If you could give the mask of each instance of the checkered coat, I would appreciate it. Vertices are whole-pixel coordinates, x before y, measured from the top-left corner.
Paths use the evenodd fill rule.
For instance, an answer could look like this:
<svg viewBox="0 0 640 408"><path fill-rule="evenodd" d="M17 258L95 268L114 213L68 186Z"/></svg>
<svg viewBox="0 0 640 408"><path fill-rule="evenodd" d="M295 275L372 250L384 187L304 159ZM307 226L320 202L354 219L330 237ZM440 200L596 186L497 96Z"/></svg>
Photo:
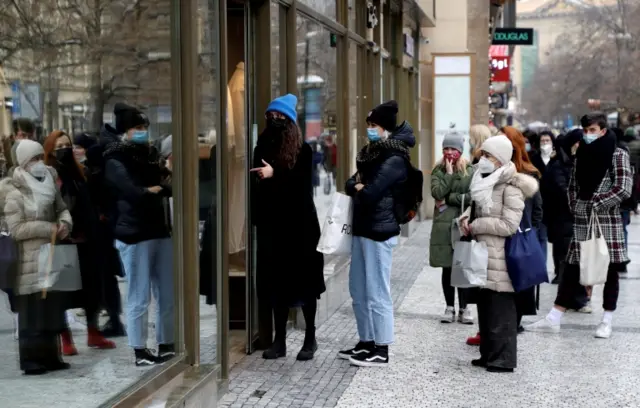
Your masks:
<svg viewBox="0 0 640 408"><path fill-rule="evenodd" d="M571 264L580 264L580 250L578 242L587 240L588 226L592 212L595 211L608 247L611 263L627 263L628 259L624 238L624 230L619 207L621 202L630 197L632 191L633 177L630 165L630 160L628 152L620 148L616 148L613 155L612 165L606 174L591 200L583 200L578 197L579 188L576 181L576 167L574 164L568 191L569 204L574 216L573 235L566 261Z"/></svg>

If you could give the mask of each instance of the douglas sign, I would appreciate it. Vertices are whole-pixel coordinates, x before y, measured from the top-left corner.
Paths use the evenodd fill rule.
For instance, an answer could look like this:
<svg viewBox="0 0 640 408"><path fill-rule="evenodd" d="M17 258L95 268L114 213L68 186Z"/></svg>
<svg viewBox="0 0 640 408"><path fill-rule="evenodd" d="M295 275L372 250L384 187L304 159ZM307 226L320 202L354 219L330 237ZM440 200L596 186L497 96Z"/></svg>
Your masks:
<svg viewBox="0 0 640 408"><path fill-rule="evenodd" d="M534 30L527 28L496 28L495 31L492 43L494 45L533 45L534 39Z"/></svg>

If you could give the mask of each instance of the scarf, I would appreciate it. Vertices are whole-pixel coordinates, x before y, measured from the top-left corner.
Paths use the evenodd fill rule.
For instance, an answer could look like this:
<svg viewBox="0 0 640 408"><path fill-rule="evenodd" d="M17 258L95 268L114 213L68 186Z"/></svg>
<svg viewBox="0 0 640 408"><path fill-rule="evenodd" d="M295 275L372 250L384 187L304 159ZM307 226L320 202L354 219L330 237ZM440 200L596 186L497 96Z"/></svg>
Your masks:
<svg viewBox="0 0 640 408"><path fill-rule="evenodd" d="M484 177L477 168L474 172L470 186L470 194L472 201L476 203L481 208L486 211L490 210L494 204L492 198L493 190L496 184L503 182L506 177L511 176L515 173L515 166L511 161L497 169L492 173Z"/></svg>
<svg viewBox="0 0 640 408"><path fill-rule="evenodd" d="M46 209L56 201L57 188L51 172L47 171L44 180L41 181L32 176L29 172L20 167L16 167L14 171L14 178L18 178L23 180L26 187L31 192L36 215L36 218L39 218L41 214L46 213Z"/></svg>
<svg viewBox="0 0 640 408"><path fill-rule="evenodd" d="M391 139L381 140L376 142L372 142L363 147L357 155L356 160L358 167L374 162L380 158L394 153L399 154L405 157L409 158L409 148L406 143L399 140L389 138Z"/></svg>
<svg viewBox="0 0 640 408"><path fill-rule="evenodd" d="M583 200L591 200L598 187L599 187L608 170L612 165L613 155L616 148L616 140L612 132L608 131L605 135L597 139L589 144L581 142L576 154L576 180L579 190L579 198Z"/></svg>

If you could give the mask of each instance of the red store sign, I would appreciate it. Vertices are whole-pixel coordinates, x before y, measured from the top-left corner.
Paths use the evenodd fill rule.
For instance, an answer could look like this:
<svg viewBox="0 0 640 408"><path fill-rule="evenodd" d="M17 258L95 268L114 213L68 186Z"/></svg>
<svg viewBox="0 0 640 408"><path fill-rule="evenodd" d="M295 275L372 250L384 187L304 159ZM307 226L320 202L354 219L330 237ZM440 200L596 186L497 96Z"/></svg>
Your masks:
<svg viewBox="0 0 640 408"><path fill-rule="evenodd" d="M494 56L490 58L490 63L492 74L492 82L510 82L510 56Z"/></svg>

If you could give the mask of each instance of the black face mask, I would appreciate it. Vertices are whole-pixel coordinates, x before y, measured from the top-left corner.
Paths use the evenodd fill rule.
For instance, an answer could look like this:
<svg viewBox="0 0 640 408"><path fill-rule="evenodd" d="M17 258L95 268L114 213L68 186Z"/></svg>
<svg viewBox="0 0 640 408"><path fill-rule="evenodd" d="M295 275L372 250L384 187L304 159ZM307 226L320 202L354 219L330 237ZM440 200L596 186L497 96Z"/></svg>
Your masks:
<svg viewBox="0 0 640 408"><path fill-rule="evenodd" d="M56 158L59 163L65 166L71 165L74 161L73 149L71 148L63 148L55 150Z"/></svg>
<svg viewBox="0 0 640 408"><path fill-rule="evenodd" d="M271 128L272 129L282 129L285 127L286 123L286 119L282 118L278 118L272 117L267 119L267 127Z"/></svg>

